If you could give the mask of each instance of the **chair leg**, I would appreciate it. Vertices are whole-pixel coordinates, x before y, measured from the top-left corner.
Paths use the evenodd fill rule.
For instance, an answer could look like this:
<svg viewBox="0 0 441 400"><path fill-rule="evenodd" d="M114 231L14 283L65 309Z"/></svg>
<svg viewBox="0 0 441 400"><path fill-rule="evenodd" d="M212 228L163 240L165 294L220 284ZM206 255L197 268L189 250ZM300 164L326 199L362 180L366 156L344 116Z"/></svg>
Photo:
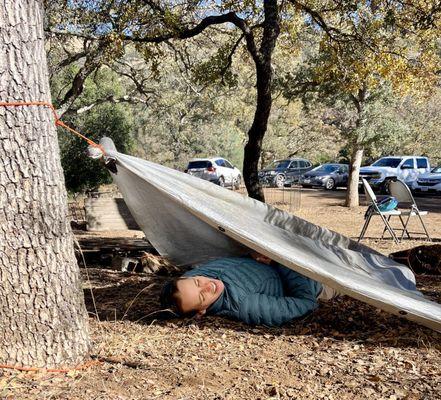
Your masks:
<svg viewBox="0 0 441 400"><path fill-rule="evenodd" d="M387 229L386 224L385 226L382 233L381 238L382 240L384 237L384 235ZM389 215L387 219L387 221L390 225L390 222L391 216Z"/></svg>
<svg viewBox="0 0 441 400"><path fill-rule="evenodd" d="M364 236L371 219L373 214L371 212L367 217L365 222L362 228L362 230L359 237L357 242L359 243Z"/></svg>
<svg viewBox="0 0 441 400"><path fill-rule="evenodd" d="M391 235L391 236L397 245L399 242L397 236L396 237L395 233L389 224L388 220L380 213L380 217L381 217L384 223L387 228L387 229Z"/></svg>
<svg viewBox="0 0 441 400"><path fill-rule="evenodd" d="M432 240L430 237L423 220L419 212L419 210L415 210L416 214L417 214L422 225L428 240L429 241L431 242Z"/></svg>
<svg viewBox="0 0 441 400"><path fill-rule="evenodd" d="M399 216L400 220L403 227L403 230L400 239L401 242L403 238L405 233L407 234L408 239L412 239L411 238L410 234L407 228L408 222L409 224L410 216L411 215L410 213L405 223L404 222L400 214Z"/></svg>

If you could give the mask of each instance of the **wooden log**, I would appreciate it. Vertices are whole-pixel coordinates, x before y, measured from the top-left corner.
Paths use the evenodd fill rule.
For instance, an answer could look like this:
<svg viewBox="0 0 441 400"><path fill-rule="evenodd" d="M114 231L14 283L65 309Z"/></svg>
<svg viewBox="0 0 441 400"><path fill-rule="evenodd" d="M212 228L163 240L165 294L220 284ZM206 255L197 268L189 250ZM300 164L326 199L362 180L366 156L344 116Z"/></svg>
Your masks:
<svg viewBox="0 0 441 400"><path fill-rule="evenodd" d="M138 238L116 237L109 238L101 237L87 237L83 236L77 238L82 250L95 251L103 251L108 250L115 251L121 251L144 252L157 254L154 248L146 239Z"/></svg>
<svg viewBox="0 0 441 400"><path fill-rule="evenodd" d="M146 254L157 254L157 252L151 244L147 240L140 238L114 237L110 238L101 237L79 236L77 239L81 249L75 249L77 259L80 265L84 265L84 259L87 265L99 265L103 267L107 267L112 265L112 260L116 257L134 257L139 258Z"/></svg>
<svg viewBox="0 0 441 400"><path fill-rule="evenodd" d="M389 257L396 261L408 266L415 274L422 274L441 275L441 244L436 244L432 245L424 245L390 254Z"/></svg>

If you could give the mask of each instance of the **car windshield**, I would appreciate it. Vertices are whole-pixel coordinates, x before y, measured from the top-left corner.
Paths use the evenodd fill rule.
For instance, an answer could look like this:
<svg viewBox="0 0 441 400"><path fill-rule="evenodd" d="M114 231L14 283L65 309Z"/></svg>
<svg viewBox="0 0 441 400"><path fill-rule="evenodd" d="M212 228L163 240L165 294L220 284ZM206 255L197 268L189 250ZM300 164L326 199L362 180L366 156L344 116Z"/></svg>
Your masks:
<svg viewBox="0 0 441 400"><path fill-rule="evenodd" d="M325 165L321 165L315 168L314 167L314 171L321 172L331 173L334 172L339 169L339 167L338 165L324 164Z"/></svg>
<svg viewBox="0 0 441 400"><path fill-rule="evenodd" d="M212 166L212 164L211 162L206 160L201 160L203 161L190 161L188 165L187 169L192 169L207 168Z"/></svg>
<svg viewBox="0 0 441 400"><path fill-rule="evenodd" d="M290 162L290 160L279 160L271 163L267 168L270 169L279 169L286 168L289 166Z"/></svg>
<svg viewBox="0 0 441 400"><path fill-rule="evenodd" d="M430 172L435 173L441 173L441 166L437 166L439 167L436 167Z"/></svg>
<svg viewBox="0 0 441 400"><path fill-rule="evenodd" d="M397 168L401 161L401 158L395 158L385 157L387 158L382 158L372 164L372 166L383 167L388 167Z"/></svg>

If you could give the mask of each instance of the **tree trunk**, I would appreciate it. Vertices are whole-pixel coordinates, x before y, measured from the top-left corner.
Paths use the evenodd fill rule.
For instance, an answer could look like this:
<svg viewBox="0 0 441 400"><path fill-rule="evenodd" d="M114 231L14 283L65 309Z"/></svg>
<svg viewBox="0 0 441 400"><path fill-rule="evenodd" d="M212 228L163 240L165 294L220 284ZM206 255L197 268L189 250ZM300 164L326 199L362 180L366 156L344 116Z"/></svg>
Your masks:
<svg viewBox="0 0 441 400"><path fill-rule="evenodd" d="M349 169L349 174L345 205L348 207L355 207L359 205L359 195L358 190L359 174L364 150L359 137L359 131L364 123L364 105L368 95L365 82L362 88L359 89L356 96L352 94L351 98L357 112L357 119L355 125L355 129L353 133L351 159Z"/></svg>
<svg viewBox="0 0 441 400"><path fill-rule="evenodd" d="M54 119L49 109L41 107L0 107L0 344L0 363L25 366L48 367L77 364L83 361L89 349L88 325L78 268L74 254L73 237L67 218L67 198L61 166ZM43 7L39 0L3 0L0 12L0 101L51 101L43 36Z"/></svg>
<svg viewBox="0 0 441 400"><path fill-rule="evenodd" d="M257 68L257 91L258 93L256 110L253 123L248 133L249 140L245 146L244 153L244 162L243 166L244 180L249 196L261 201L265 201L263 191L258 178L258 165L261 152L263 138L267 129L267 125L270 113L272 103L271 88L271 65Z"/></svg>
<svg viewBox="0 0 441 400"><path fill-rule="evenodd" d="M358 189L359 173L363 155L363 148L355 146L352 152L351 157L349 168L348 188L347 189L345 206L349 207L355 207L359 205L359 196Z"/></svg>
<svg viewBox="0 0 441 400"><path fill-rule="evenodd" d="M249 139L244 150L244 163L243 170L244 180L249 196L258 200L264 201L264 196L263 191L258 179L258 166L262 145L263 138L266 132L272 104L272 79L273 75L272 66L272 55L280 29L278 19L278 9L277 0L265 0L264 5L265 18L261 46L259 52L259 56L254 58L256 69L257 103L253 122L248 134Z"/></svg>

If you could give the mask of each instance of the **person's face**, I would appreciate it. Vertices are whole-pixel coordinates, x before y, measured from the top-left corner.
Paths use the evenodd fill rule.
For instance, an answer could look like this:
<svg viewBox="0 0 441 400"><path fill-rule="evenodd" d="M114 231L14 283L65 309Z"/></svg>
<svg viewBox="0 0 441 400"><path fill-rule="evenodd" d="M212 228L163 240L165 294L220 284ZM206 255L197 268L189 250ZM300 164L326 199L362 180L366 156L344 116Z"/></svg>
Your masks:
<svg viewBox="0 0 441 400"><path fill-rule="evenodd" d="M221 280L200 276L192 277L181 279L177 282L177 294L175 295L180 308L183 313L195 311L200 315L204 315L208 307L216 301L224 290L224 285Z"/></svg>

